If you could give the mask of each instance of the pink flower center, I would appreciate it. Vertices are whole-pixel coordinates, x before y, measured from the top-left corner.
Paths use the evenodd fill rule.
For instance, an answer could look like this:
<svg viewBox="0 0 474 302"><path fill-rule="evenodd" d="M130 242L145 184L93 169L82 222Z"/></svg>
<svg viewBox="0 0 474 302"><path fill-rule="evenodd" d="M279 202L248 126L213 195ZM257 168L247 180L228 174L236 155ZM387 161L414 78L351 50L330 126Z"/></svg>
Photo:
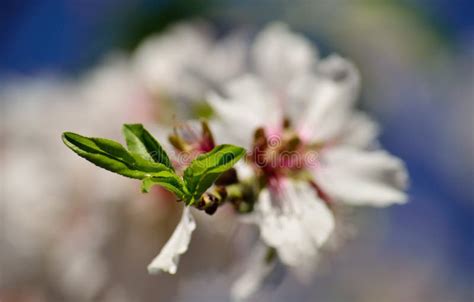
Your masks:
<svg viewBox="0 0 474 302"><path fill-rule="evenodd" d="M259 177L263 180L270 189L278 192L283 189L285 181L291 178L308 181L315 190L318 196L329 203L329 197L313 179L311 171L319 167L319 152L323 149L323 144L312 144L302 140L301 136L290 126L288 121L284 120L282 128L278 129L266 129L260 128L255 131L252 149L248 156L248 159Z"/></svg>

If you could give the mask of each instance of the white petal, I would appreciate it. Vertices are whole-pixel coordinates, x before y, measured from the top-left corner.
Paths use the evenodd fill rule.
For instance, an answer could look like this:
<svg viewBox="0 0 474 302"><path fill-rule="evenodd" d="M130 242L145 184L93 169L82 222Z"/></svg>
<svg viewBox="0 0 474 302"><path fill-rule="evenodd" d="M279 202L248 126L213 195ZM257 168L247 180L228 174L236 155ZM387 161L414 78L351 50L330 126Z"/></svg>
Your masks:
<svg viewBox="0 0 474 302"><path fill-rule="evenodd" d="M311 96L309 97L305 112L301 118L298 125L300 133L304 138L313 141L327 141L338 137L345 128L353 110L354 102L358 94L360 83L359 74L355 67L351 63L340 57L333 55L322 61L318 66L318 77L315 78Z"/></svg>
<svg viewBox="0 0 474 302"><path fill-rule="evenodd" d="M304 36L291 32L285 24L279 23L273 23L263 30L256 38L252 51L254 62L258 73L264 77L267 82L277 87L288 83L288 81L299 74L308 72L313 68L317 58L317 51Z"/></svg>
<svg viewBox="0 0 474 302"><path fill-rule="evenodd" d="M207 52L205 58L200 62L198 67L199 71L210 83L210 85L216 85L221 84L242 74L245 66L246 55L248 51L248 44L245 36L243 33L237 32L215 42Z"/></svg>
<svg viewBox="0 0 474 302"><path fill-rule="evenodd" d="M282 192L277 194L265 189L260 193L259 199L255 210L259 216L258 222L261 232L261 236L266 244L277 249L279 256L283 263L292 266L297 266L304 265L308 262L312 262L317 260L318 248L322 246L332 232L334 227L334 219L331 213L308 184L302 183L288 182L285 186Z"/></svg>
<svg viewBox="0 0 474 302"><path fill-rule="evenodd" d="M153 36L144 41L137 50L134 56L134 66L136 73L140 79L150 91L159 95L165 95L175 97L200 98L207 87L203 87L202 83L191 71L197 65L201 63L211 45L212 40L205 24L196 23L192 24L182 23L173 26L164 33L159 35Z"/></svg>
<svg viewBox="0 0 474 302"><path fill-rule="evenodd" d="M367 115L361 112L355 112L350 118L347 124L346 128L341 136L340 143L349 145L360 148L365 148L373 146L379 133L379 128L378 124L374 121Z"/></svg>
<svg viewBox="0 0 474 302"><path fill-rule="evenodd" d="M306 183L289 182L283 194L284 197L291 207L290 211L293 211L299 218L299 219L315 242L318 246L322 246L326 241L328 239L334 228L334 218L332 214L325 204L316 195L316 193L310 185Z"/></svg>
<svg viewBox="0 0 474 302"><path fill-rule="evenodd" d="M319 168L315 170L314 175L316 180L327 193L334 198L350 204L359 205L386 206L395 203L402 203L406 202L406 196L404 192L407 185L408 177L403 162L397 158L383 151L365 151L347 147L342 149L342 148L329 149L321 154L321 164Z"/></svg>
<svg viewBox="0 0 474 302"><path fill-rule="evenodd" d="M229 83L224 89L225 96L220 96L215 93L210 93L207 99L222 123L223 131L232 137L236 139L235 143L239 143L245 147L250 146L254 131L259 127L277 127L278 123L280 119L282 110L273 96L257 78L252 76L244 76Z"/></svg>
<svg viewBox="0 0 474 302"><path fill-rule="evenodd" d="M245 301L262 288L266 280L275 268L277 261L272 261L268 264L265 258L269 247L262 245L258 245L252 250L246 265L245 272L233 283L231 290L231 296L233 301Z"/></svg>
<svg viewBox="0 0 474 302"><path fill-rule="evenodd" d="M296 122L300 122L301 118L304 116L308 109L311 104L312 97L314 93L314 90L317 86L317 76L313 73L305 73L307 74L302 74L292 79L289 83L287 87L287 102L284 103L285 107L284 109L286 116L290 118L291 121Z"/></svg>
<svg viewBox="0 0 474 302"><path fill-rule="evenodd" d="M196 229L196 224L189 207L185 207L183 210L182 217L171 237L154 260L148 265L148 272L151 274L156 274L162 271L172 274L176 273L180 255L184 254L187 250L190 242L192 233Z"/></svg>

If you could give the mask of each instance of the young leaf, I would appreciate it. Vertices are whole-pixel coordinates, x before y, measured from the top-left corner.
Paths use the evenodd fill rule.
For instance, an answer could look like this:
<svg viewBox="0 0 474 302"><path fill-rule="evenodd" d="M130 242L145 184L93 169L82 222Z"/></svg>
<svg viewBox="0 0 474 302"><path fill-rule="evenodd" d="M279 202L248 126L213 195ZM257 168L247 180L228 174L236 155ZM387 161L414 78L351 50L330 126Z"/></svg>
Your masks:
<svg viewBox="0 0 474 302"><path fill-rule="evenodd" d="M91 138L70 132L66 132L62 134L62 139L66 146L80 156L86 159L96 165L112 172L128 177L139 179L152 176L160 172L171 170L161 163L149 162L131 154L120 144L111 140L100 138Z"/></svg>
<svg viewBox="0 0 474 302"><path fill-rule="evenodd" d="M149 192L150 188L154 185L159 185L171 192L175 194L177 198L182 200L186 200L188 195L182 179L172 172L168 172L164 171L166 172L161 172L156 175L152 177L148 177L143 179L142 186L142 191L146 193Z"/></svg>
<svg viewBox="0 0 474 302"><path fill-rule="evenodd" d="M231 145L219 145L211 151L201 155L191 162L184 172L184 180L188 191L192 196L191 203L202 195L214 182L222 173L233 167L233 166L245 153L245 149Z"/></svg>
<svg viewBox="0 0 474 302"><path fill-rule="evenodd" d="M144 128L142 124L124 124L122 130L126 140L127 146L130 152L140 155L143 159L160 163L172 169L173 169L171 162L168 156L162 147L150 133Z"/></svg>

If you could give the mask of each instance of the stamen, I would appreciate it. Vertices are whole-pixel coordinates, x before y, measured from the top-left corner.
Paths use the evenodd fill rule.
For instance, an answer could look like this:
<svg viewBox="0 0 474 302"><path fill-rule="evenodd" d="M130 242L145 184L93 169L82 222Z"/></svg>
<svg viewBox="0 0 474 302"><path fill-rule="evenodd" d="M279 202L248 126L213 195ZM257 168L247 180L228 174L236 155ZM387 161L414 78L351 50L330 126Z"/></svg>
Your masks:
<svg viewBox="0 0 474 302"><path fill-rule="evenodd" d="M173 128L173 134L168 137L170 142L177 150L181 152L196 153L196 155L207 152L211 151L215 146L214 139L211 131L206 121L202 120L200 124L202 129L200 131L196 129L191 125L186 123L177 125Z"/></svg>

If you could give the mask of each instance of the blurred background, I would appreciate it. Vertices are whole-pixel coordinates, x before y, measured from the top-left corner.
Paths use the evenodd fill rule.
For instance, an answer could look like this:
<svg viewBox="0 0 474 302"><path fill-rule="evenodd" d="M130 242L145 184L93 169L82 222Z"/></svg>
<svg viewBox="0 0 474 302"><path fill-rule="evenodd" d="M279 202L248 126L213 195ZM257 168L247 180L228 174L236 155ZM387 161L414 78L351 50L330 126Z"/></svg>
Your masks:
<svg viewBox="0 0 474 302"><path fill-rule="evenodd" d="M253 301L304 301L465 302L474 300L474 5L471 0L326 1L294 0L234 1L68 0L19 1L1 0L0 6L0 98L2 127L0 131L1 193L0 222L0 301L228 301L228 289L243 249L234 243L252 231L225 224L227 212L217 215L218 225L204 216L176 276L148 276L146 266L173 231L179 215L176 204L159 202L158 193L140 195L137 183L100 170L77 158L62 145L59 134L67 129L90 135L119 138L120 124L127 122L153 123L170 112L166 104L157 107L130 71L128 59L146 38L167 29L171 24L192 19L208 22L217 38L238 30L251 36L269 22L277 20L288 23L293 30L303 33L316 44L322 57L335 52L353 60L362 72L363 89L360 105L382 125L381 145L406 162L411 179L409 204L385 209L359 209L349 214L357 233L336 252L328 255L310 284L303 284L290 275L286 275L280 286L266 289Z"/></svg>

